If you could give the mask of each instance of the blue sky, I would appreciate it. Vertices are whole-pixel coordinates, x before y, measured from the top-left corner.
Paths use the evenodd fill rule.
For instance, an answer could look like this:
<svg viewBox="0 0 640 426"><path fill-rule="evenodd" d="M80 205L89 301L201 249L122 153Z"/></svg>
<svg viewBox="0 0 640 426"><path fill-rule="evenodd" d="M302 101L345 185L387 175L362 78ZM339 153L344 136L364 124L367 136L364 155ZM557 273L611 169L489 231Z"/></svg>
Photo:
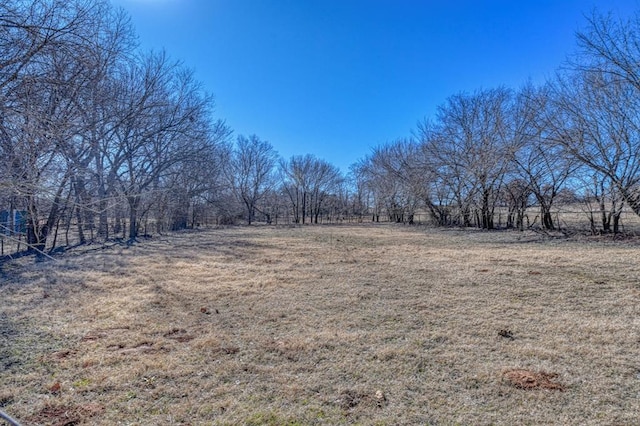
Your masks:
<svg viewBox="0 0 640 426"><path fill-rule="evenodd" d="M169 55L195 70L196 76L216 98L216 116L225 120L236 134L255 134L271 143L282 157L311 153L336 165L346 172L351 164L368 154L372 147L410 135L420 119L433 116L437 107L453 94L500 86L516 88L528 80L539 83L551 76L575 48L575 32L585 26L585 17L595 9L627 18L640 7L639 0L444 1L392 0L111 0L115 6L123 8L131 15L142 49L165 49Z"/></svg>

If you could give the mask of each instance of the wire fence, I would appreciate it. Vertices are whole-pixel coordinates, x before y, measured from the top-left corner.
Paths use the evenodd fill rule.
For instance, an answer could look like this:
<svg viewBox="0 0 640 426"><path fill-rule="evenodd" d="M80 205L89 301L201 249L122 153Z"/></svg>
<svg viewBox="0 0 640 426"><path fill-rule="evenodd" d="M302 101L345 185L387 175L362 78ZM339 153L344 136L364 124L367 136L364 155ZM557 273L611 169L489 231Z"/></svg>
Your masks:
<svg viewBox="0 0 640 426"><path fill-rule="evenodd" d="M48 253L55 247L70 247L78 244L82 241L75 229L78 225L72 221L68 227L58 237L57 229L44 250L27 243L27 235L23 232L14 232L4 224L0 223L0 260L19 256L29 250L42 256L49 257ZM612 212L592 209L576 204L559 206L552 209L552 218L555 229L566 231L592 233L605 232L602 221ZM429 212L421 209L410 213L406 212L400 216L401 220L395 220L386 213L382 212L380 214L370 213L359 215L338 215L320 216L318 223L323 224L349 224L379 222L393 222L400 221L404 223L423 225L435 225L434 220ZM636 235L640 234L640 217L626 206L619 214L617 232ZM541 227L540 209L535 207L530 207L522 214L522 229L537 229ZM497 207L494 212L494 227L501 229L509 226L509 210L505 207ZM285 214L270 222L271 225L297 225L293 216ZM156 227L155 221L145 221L141 224L144 235L153 234ZM220 218L213 218L199 222L197 226L218 226ZM87 241L94 241L94 229L88 229ZM124 238L123 232L119 234L111 233L112 237ZM311 219L307 218L306 224L312 224Z"/></svg>

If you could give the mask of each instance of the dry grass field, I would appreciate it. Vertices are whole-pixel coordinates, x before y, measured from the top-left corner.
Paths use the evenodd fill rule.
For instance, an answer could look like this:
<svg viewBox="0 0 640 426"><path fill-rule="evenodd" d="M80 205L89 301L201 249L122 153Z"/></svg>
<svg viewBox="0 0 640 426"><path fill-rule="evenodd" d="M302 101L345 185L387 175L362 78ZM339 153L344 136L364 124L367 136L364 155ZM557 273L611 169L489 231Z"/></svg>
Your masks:
<svg viewBox="0 0 640 426"><path fill-rule="evenodd" d="M246 227L180 233L148 240L132 246L84 247L42 263L20 258L0 271L0 407L27 425L263 425L361 424L366 425L479 425L490 424L633 425L640 419L640 245L634 241L546 239L533 233L438 230L384 225L370 226Z"/></svg>

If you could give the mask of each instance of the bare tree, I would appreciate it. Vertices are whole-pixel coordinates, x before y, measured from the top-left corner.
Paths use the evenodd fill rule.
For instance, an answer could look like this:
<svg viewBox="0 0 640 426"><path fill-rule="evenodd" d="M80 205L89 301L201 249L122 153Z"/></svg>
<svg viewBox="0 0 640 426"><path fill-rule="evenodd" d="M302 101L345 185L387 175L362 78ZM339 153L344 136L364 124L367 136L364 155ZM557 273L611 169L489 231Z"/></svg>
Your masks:
<svg viewBox="0 0 640 426"><path fill-rule="evenodd" d="M501 191L502 197L507 207L507 220L506 224L507 228L515 228L522 231L525 227L525 218L527 218L527 226L529 225L526 211L530 205L531 191L529 182L523 179L514 178L507 181L503 186Z"/></svg>
<svg viewBox="0 0 640 426"><path fill-rule="evenodd" d="M311 155L305 156L293 156L288 161L282 160L280 162L281 179L283 183L283 190L287 195L290 201L291 210L295 223L305 223L308 199L308 193L310 185L309 180L309 175L313 158Z"/></svg>
<svg viewBox="0 0 640 426"><path fill-rule="evenodd" d="M107 0L8 0L0 4L0 201L9 208L28 211L27 244L36 252L55 246L59 222L64 221L68 243L69 229L75 221L78 243L94 237L109 238L109 223L114 223L114 233L121 231L128 212L130 238L136 238L142 219L146 224L153 209L157 223L168 221L165 216L174 215L174 224L183 222L184 213L193 211L192 200L216 189L207 183L219 176L218 155L227 159L217 148L230 132L225 124L211 117L212 99L193 78L193 73L163 54L136 55L135 37L128 17L121 11L113 9ZM204 162L216 165L216 170L205 169ZM188 172L207 170L206 177ZM171 203L174 211L160 210ZM182 199L177 199L178 188L184 192Z"/></svg>
<svg viewBox="0 0 640 426"><path fill-rule="evenodd" d="M640 64L637 59L640 55L640 13L625 21L594 13L586 30L578 33L578 44L581 49L570 65L575 71L557 82L557 108L549 119L556 126L555 141L589 168L608 177L635 213L640 215L640 143L639 132Z"/></svg>
<svg viewBox="0 0 640 426"><path fill-rule="evenodd" d="M292 156L289 161L280 161L280 167L284 191L290 200L295 223L305 223L307 217L313 222L317 223L327 196L336 190L338 185L342 182L343 178L338 168L324 160L319 159L312 155L308 154L304 156Z"/></svg>
<svg viewBox="0 0 640 426"><path fill-rule="evenodd" d="M230 147L227 140L230 135L230 131L223 122L217 121L210 130L210 139L197 155L187 156L175 164L159 179L158 188L153 195L155 200L151 207L155 217L155 225L157 232L172 231L188 228L195 228L198 224L207 222L206 211L217 204L217 196L227 185L226 176L224 172L229 162L230 154Z"/></svg>
<svg viewBox="0 0 640 426"><path fill-rule="evenodd" d="M406 222L413 223L413 219L420 202L424 197L423 192L425 191L424 182L428 175L424 169L420 168L417 156L420 152L412 140L405 139L398 140L375 148L367 161L366 173L368 177L368 183L376 198L384 208L390 221L397 222Z"/></svg>
<svg viewBox="0 0 640 426"><path fill-rule="evenodd" d="M310 172L309 180L310 184L309 190L310 200L309 209L310 218L317 224L325 202L328 196L336 193L339 189L340 184L344 181L339 169L331 163L321 159L314 159Z"/></svg>
<svg viewBox="0 0 640 426"><path fill-rule="evenodd" d="M79 61L72 54L93 29L91 24L105 2L67 2L42 0L33 2L7 1L0 5L0 103L2 135L1 141L4 160L11 164L6 184L12 188L14 200L29 212L27 239L30 248L40 253L44 250L50 231L58 221L63 193L71 177L71 166L63 160L61 143L74 138L78 134L73 101L79 87L78 80Z"/></svg>
<svg viewBox="0 0 640 426"><path fill-rule="evenodd" d="M443 160L442 167L446 170L452 183L452 190L462 210L463 224L469 224L467 201L473 202L476 225L486 229L494 229L494 213L503 179L510 165L509 157L513 149L513 130L510 111L512 99L511 91L503 88L479 91L471 95L461 94L450 97L445 105L439 108L437 116L440 126L440 138L436 140L439 145L432 151L440 151L439 157Z"/></svg>
<svg viewBox="0 0 640 426"><path fill-rule="evenodd" d="M557 197L567 181L578 168L578 164L574 156L567 155L563 148L554 142L550 134L550 130L545 122L545 111L549 109L550 93L546 88L536 88L528 85L517 95L514 111L514 118L516 146L513 155L513 161L515 165L516 182L525 182L529 193L533 194L540 209L541 225L543 229L552 230L556 229L553 219L552 208ZM516 204L522 206L526 198L522 198L525 193L521 191L519 196L512 191L520 187L512 184L510 195L517 200Z"/></svg>
<svg viewBox="0 0 640 426"><path fill-rule="evenodd" d="M254 221L258 204L275 185L276 181L275 174L275 167L277 163L277 154L269 142L261 140L255 134L248 137L238 136L235 148L230 162L229 179L237 197L244 207L247 221L249 225Z"/></svg>
<svg viewBox="0 0 640 426"><path fill-rule="evenodd" d="M365 161L361 160L351 165L347 180L351 183L349 192L351 199L350 214L356 217L359 222L362 222L364 217L370 214L371 204L371 191L368 187L366 169L367 165Z"/></svg>
<svg viewBox="0 0 640 426"><path fill-rule="evenodd" d="M169 173L174 173L176 164L199 155L205 150L210 139L210 128L207 124L209 110L212 100L210 96L202 93L191 72L170 61L165 54L150 54L144 61L131 63L126 74L115 85L117 97L115 114L116 120L110 140L104 152L120 191L127 201L129 212L129 239L137 238L140 215L148 211L155 198L145 196L163 190L162 181Z"/></svg>
<svg viewBox="0 0 640 426"><path fill-rule="evenodd" d="M439 122L425 120L418 125L417 137L419 141L419 150L415 157L419 163L417 171L424 181L424 188L421 193L424 204L430 214L432 221L439 226L456 225L470 226L470 196L471 192L469 187L471 180L466 178L465 170L460 162L452 161L457 157L455 146L447 143Z"/></svg>
<svg viewBox="0 0 640 426"><path fill-rule="evenodd" d="M12 0L5 0L0 5L0 92L4 96L11 91L13 85L21 83L26 77L33 78L37 77L42 66L47 64L46 56L50 55L52 51L68 46L69 38L73 38L80 31L86 28L100 2L53 0L34 0L30 1Z"/></svg>
<svg viewBox="0 0 640 426"><path fill-rule="evenodd" d="M561 147L565 152L595 172L607 177L636 214L640 214L640 108L636 89L625 81L611 78L610 74L591 71L580 72L556 83L553 108L549 111L546 117L549 128L553 130L549 138Z"/></svg>
<svg viewBox="0 0 640 426"><path fill-rule="evenodd" d="M579 181L582 185L581 189L583 209L588 219L591 233L595 235L597 234L613 232L615 234L620 233L621 223L621 217L625 203L623 198L609 177L585 167L585 169L580 175Z"/></svg>

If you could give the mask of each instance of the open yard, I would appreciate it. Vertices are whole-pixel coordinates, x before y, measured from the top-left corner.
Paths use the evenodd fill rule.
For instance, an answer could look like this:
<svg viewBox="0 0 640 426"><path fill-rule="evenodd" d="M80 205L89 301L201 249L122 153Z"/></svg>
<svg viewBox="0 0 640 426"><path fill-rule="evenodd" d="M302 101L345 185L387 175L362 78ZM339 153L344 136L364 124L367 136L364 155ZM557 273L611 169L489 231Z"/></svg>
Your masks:
<svg viewBox="0 0 640 426"><path fill-rule="evenodd" d="M640 245L635 241L545 239L534 233L443 230L383 225L356 226L248 227L187 232L145 240L135 245L87 246L38 264L24 258L5 265L0 275L0 407L26 425L96 424L101 425L217 425L398 424L461 425L503 424L632 425L640 419Z"/></svg>

